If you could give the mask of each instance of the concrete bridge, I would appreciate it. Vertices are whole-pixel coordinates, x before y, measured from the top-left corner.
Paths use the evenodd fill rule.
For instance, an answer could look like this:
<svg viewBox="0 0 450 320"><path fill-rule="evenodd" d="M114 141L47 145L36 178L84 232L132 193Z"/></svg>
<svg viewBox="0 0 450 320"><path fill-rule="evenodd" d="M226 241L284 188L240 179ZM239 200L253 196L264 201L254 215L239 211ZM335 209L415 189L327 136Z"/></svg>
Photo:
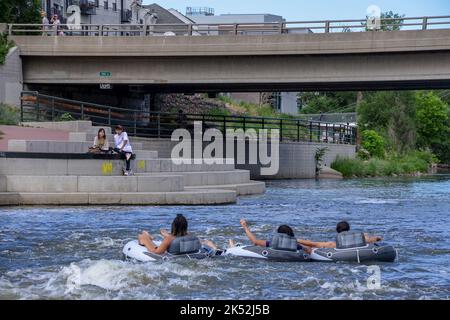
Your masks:
<svg viewBox="0 0 450 320"><path fill-rule="evenodd" d="M98 85L104 83L119 85L132 84L145 85L149 90L180 91L269 91L346 90L450 88L450 29L412 30L381 32L359 32L251 35L191 36L59 36L11 35L12 40L19 46L23 65L23 84L53 84Z"/></svg>

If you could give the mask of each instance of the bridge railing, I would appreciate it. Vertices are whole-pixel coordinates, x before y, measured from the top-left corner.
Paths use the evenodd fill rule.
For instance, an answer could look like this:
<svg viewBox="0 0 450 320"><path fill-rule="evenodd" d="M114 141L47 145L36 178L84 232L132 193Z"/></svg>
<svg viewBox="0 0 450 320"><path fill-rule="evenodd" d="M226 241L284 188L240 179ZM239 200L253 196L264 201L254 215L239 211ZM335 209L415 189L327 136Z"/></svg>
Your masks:
<svg viewBox="0 0 450 320"><path fill-rule="evenodd" d="M73 25L61 24L56 26L52 25L32 24L8 24L9 35L44 35L101 36L158 36L181 35L189 36L212 35L250 35L273 34L318 33L361 32L370 30L379 31L387 31L395 29L406 30L450 29L450 16L427 16L425 17L411 17L389 18L380 19L378 22L368 23L368 19L342 20L296 21L267 23L199 24L156 24L152 25L140 24L83 24L77 27Z"/></svg>
<svg viewBox="0 0 450 320"><path fill-rule="evenodd" d="M195 114L180 112L157 112L120 108L56 97L42 94L32 91L23 91L21 95L21 121L56 121L72 119L77 120L90 120L94 125L111 127L120 124L126 127L128 134L133 136L163 138L170 138L173 131L178 128L184 128L193 133L194 122L201 122L203 130L211 128L219 129L226 138L228 129L240 129L247 130L252 128L257 135L263 129L278 129L281 141L302 141L323 143L356 144L356 128L350 124L313 121L291 117L282 117L276 118L230 115Z"/></svg>

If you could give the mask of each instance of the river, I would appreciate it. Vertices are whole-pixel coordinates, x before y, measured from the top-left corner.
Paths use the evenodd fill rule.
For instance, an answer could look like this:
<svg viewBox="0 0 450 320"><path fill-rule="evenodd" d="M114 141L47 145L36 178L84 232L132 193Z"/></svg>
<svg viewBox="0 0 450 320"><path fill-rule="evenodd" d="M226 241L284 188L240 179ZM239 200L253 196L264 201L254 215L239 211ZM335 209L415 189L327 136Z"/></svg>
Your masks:
<svg viewBox="0 0 450 320"><path fill-rule="evenodd" d="M269 182L266 195L239 198L238 204L225 206L109 207L0 207L0 299L430 299L450 299L450 175L436 175L422 178L392 178L354 179L339 181L290 180ZM379 264L382 285L377 289L367 287L368 265L337 263L282 263L229 257L197 261L179 260L175 262L137 263L122 261L121 248L143 228L156 234L160 227L170 228L170 223L177 212L185 214L194 233L212 240L223 247L231 237L242 243L248 242L238 222L241 217L246 218L251 228L262 238L272 232L277 225L287 223L294 227L296 236L316 240L333 240L335 223L342 219L349 220L352 228L383 236L386 242L399 248L398 262Z"/></svg>

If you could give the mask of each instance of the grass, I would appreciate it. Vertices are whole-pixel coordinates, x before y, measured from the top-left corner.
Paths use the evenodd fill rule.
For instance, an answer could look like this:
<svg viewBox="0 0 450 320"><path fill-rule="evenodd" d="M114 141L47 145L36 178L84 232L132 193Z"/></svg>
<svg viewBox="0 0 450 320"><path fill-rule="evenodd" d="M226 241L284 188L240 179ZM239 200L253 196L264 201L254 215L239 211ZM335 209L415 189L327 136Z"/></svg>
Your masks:
<svg viewBox="0 0 450 320"><path fill-rule="evenodd" d="M3 125L16 125L19 123L20 119L20 112L19 108L14 107L3 103L0 103L0 124Z"/></svg>
<svg viewBox="0 0 450 320"><path fill-rule="evenodd" d="M401 156L395 155L388 156L386 159L372 158L368 160L362 160L357 158L353 159L345 158L337 158L331 165L332 168L342 173L344 177L367 177L384 176L403 175L428 172L429 166L434 162L434 158L431 153L422 151L415 151Z"/></svg>

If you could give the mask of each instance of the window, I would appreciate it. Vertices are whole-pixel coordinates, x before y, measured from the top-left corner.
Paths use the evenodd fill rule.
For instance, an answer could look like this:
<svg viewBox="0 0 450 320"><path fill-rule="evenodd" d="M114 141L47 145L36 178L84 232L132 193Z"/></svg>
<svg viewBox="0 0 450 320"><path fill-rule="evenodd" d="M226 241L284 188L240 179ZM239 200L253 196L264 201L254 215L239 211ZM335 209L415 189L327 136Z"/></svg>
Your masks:
<svg viewBox="0 0 450 320"><path fill-rule="evenodd" d="M104 9L107 10L108 8L108 1L104 1Z"/></svg>
<svg viewBox="0 0 450 320"><path fill-rule="evenodd" d="M112 9L113 11L117 11L117 3L115 2L113 3L112 4Z"/></svg>

